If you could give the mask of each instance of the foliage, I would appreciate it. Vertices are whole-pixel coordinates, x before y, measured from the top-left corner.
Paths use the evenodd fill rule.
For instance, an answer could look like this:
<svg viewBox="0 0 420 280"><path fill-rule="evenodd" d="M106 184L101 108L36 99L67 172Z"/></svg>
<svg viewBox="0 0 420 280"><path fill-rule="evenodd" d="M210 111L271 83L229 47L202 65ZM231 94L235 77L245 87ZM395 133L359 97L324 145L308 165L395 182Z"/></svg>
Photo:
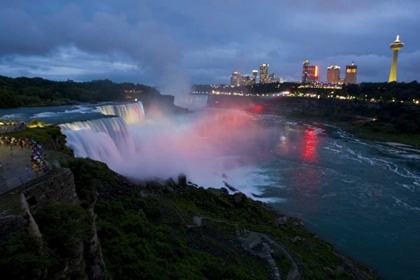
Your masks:
<svg viewBox="0 0 420 280"><path fill-rule="evenodd" d="M37 211L34 216L40 229L43 234L47 244L57 258L62 261L73 257L77 254L78 243L90 237L90 220L87 211L76 204L64 203L56 203L58 204L49 205Z"/></svg>
<svg viewBox="0 0 420 280"><path fill-rule="evenodd" d="M125 90L132 90L135 92L145 94L159 94L155 88L139 84L127 83L114 83L109 80L97 80L89 82L75 82L70 80L57 82L38 78L28 78L24 77L16 78L11 78L0 75L0 108L10 108L24 106L55 106L71 104L76 104L80 102L85 102L120 101L125 99Z"/></svg>
<svg viewBox="0 0 420 280"><path fill-rule="evenodd" d="M158 224L150 222L148 215L141 210L136 210L132 208L138 208L139 204L143 205L149 202L137 199L135 204L127 201L111 202L99 202L95 209L98 215L97 225L99 237L101 241L107 268L114 279L252 279L246 271L246 266L233 265L219 257L214 256L208 252L195 250L185 244L185 229L173 228L169 227L164 219ZM267 275L257 277L257 279L265 279Z"/></svg>
<svg viewBox="0 0 420 280"><path fill-rule="evenodd" d="M0 267L1 274L3 279L39 279L53 262L53 259L43 255L42 250L42 240L26 232L20 232L15 234L9 239L0 243Z"/></svg>
<svg viewBox="0 0 420 280"><path fill-rule="evenodd" d="M42 122L38 120L33 120L27 125L30 127L42 127L44 126Z"/></svg>
<svg viewBox="0 0 420 280"><path fill-rule="evenodd" d="M104 185L102 184L115 185L115 180L107 166L104 163L87 159L75 158L70 160L68 164L73 173L75 178L75 182L76 190L78 196L82 201L82 205L85 207L90 207L96 200L96 190L100 190Z"/></svg>
<svg viewBox="0 0 420 280"><path fill-rule="evenodd" d="M374 140L386 140L392 138L392 141L416 145L420 145L417 135L420 133L420 106L410 104L393 102L383 102L373 103L355 100L320 99L296 97L283 97L270 100L258 105L263 109L258 112L260 113L279 114L309 121L321 121L336 124L354 133L361 130L364 132L356 135ZM375 132L379 133L382 137L375 137ZM366 137L371 135L375 138Z"/></svg>

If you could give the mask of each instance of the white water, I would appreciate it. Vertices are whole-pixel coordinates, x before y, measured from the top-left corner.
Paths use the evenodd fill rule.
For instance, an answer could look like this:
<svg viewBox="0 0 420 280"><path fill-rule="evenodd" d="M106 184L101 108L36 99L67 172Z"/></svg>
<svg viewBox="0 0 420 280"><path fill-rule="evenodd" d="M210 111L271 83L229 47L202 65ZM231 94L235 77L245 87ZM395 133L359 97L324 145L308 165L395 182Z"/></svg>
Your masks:
<svg viewBox="0 0 420 280"><path fill-rule="evenodd" d="M141 102L129 104L119 105L108 105L97 107L105 115L118 115L116 117L61 124L62 131L67 137L68 146L73 149L76 157L87 157L107 163L110 168L119 173L128 177L140 179L155 177L168 178L172 176L175 180L180 173L185 173L191 182L207 187L225 187L223 180L250 196L254 194L261 194L261 190L255 187L256 182L270 184L269 179L255 168L246 155L253 147L245 140L248 134L258 138L258 131L253 127L246 125L251 118L244 113L235 111L227 112L217 111L193 116L189 115L176 120L161 119L157 120L146 120ZM280 201L280 198L266 198L262 201Z"/></svg>
<svg viewBox="0 0 420 280"><path fill-rule="evenodd" d="M98 109L105 115L109 115L118 116L122 117L127 124L138 124L138 123L143 121L145 116L145 113L144 108L142 102L136 102L138 103L133 103L122 105L109 105L99 106Z"/></svg>

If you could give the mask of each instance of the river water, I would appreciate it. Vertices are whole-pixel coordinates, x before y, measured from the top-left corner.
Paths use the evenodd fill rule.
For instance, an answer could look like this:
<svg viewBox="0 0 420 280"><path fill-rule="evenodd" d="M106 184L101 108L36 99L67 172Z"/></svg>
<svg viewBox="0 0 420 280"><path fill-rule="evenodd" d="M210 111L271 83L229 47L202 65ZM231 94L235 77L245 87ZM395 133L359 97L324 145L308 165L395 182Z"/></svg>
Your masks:
<svg viewBox="0 0 420 280"><path fill-rule="evenodd" d="M184 172L192 182L207 187L222 187L226 181L248 195L257 194L279 211L301 218L307 227L334 245L339 251L373 267L386 279L420 279L420 151L409 146L360 140L332 126L288 120L277 116L251 115L237 111L206 109L198 110L191 114L174 118L148 119L140 103L121 105L107 104L0 110L0 119L38 120L48 123L60 124L69 144L79 157L90 157L105 162L114 170L131 178L141 178L155 176L166 178Z"/></svg>

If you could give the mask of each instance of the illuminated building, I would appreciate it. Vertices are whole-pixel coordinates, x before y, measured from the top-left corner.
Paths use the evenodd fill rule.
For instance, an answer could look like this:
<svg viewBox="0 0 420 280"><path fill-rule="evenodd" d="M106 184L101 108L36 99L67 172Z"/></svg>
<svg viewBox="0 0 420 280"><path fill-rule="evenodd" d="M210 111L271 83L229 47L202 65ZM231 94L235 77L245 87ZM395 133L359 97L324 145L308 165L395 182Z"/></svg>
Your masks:
<svg viewBox="0 0 420 280"><path fill-rule="evenodd" d="M245 76L241 76L240 81L240 85L250 85L252 82L252 80L249 75L243 75Z"/></svg>
<svg viewBox="0 0 420 280"><path fill-rule="evenodd" d="M303 62L302 75L302 83L308 84L309 82L310 84L318 82L319 80L318 66L314 65L310 65L310 64L309 60L307 60Z"/></svg>
<svg viewBox="0 0 420 280"><path fill-rule="evenodd" d="M356 66L353 61L351 65L347 65L346 68L344 83L345 84L356 84L357 70L357 66Z"/></svg>
<svg viewBox="0 0 420 280"><path fill-rule="evenodd" d="M327 67L327 83L330 84L339 84L340 80L340 67L338 66L331 66Z"/></svg>
<svg viewBox="0 0 420 280"><path fill-rule="evenodd" d="M264 83L263 84L268 82L268 76L267 78L268 72L268 68L269 64L261 64L260 67L260 83Z"/></svg>
<svg viewBox="0 0 420 280"><path fill-rule="evenodd" d="M402 49L404 45L404 43L400 42L399 37L399 35L397 35L396 39L391 45L390 43L390 47L393 51L393 58L390 73L389 78L389 82L393 82L397 80L397 67L398 51Z"/></svg>
<svg viewBox="0 0 420 280"><path fill-rule="evenodd" d="M252 80L252 84L255 84L256 83L258 74L258 70L253 70L252 73L252 78L253 76Z"/></svg>
<svg viewBox="0 0 420 280"><path fill-rule="evenodd" d="M240 84L240 73L238 72L232 72L231 82L231 86L239 86Z"/></svg>

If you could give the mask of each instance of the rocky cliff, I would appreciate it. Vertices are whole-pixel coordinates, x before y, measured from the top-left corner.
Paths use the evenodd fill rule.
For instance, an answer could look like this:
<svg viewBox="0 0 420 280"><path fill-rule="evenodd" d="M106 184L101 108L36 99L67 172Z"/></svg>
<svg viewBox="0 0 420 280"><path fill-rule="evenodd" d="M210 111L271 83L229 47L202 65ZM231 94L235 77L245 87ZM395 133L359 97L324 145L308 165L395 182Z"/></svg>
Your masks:
<svg viewBox="0 0 420 280"><path fill-rule="evenodd" d="M57 169L46 179L19 193L6 194L10 196L19 195L21 212L11 215L0 217L0 240L2 240L2 249L9 250L9 246L15 242L16 237L21 238L23 233L29 239L38 244L31 253L25 251L10 255L0 261L0 266L3 270L2 274L11 276L7 279L17 279L23 276L27 279L72 279L76 276L80 279L105 279L105 267L97 235L93 205L86 209L82 209L76 191L73 174L69 168L64 169ZM27 258L24 263L29 261L30 256L42 258L46 262L36 269L32 269L21 271L12 271L16 263L6 262L11 260L17 263L19 258ZM69 242L60 246L70 246L62 251L69 251L65 254L58 253L61 240ZM77 230L64 224L78 225L83 218L83 230ZM70 212L76 210L71 219L65 212ZM67 230L64 234L55 229Z"/></svg>

